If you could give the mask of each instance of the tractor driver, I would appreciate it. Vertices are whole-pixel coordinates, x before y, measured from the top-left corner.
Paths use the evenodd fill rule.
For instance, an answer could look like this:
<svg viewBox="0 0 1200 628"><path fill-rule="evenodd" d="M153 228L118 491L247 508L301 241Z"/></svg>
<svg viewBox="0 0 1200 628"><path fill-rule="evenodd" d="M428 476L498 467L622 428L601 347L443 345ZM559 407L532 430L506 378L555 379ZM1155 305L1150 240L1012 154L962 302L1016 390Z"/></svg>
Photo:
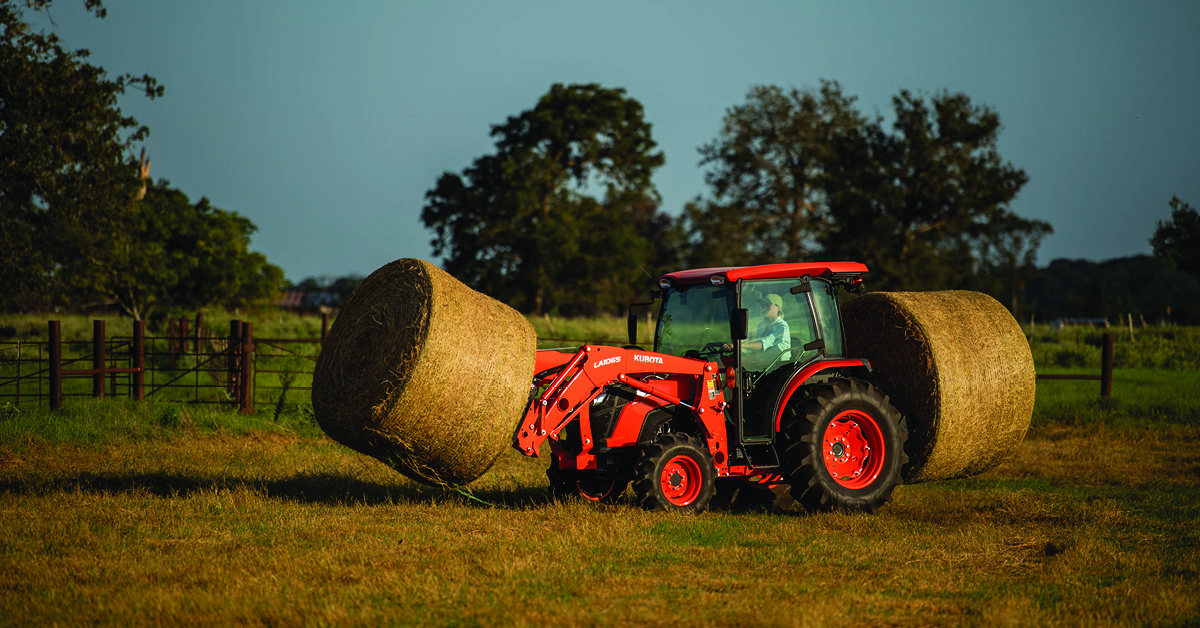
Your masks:
<svg viewBox="0 0 1200 628"><path fill-rule="evenodd" d="M753 340L743 341L741 347L743 369L750 371L763 371L772 366L790 359L791 338L789 325L784 319L782 296L771 293L766 295L766 300L763 305L764 309L764 317L758 326ZM732 343L726 343L726 349L732 349Z"/></svg>

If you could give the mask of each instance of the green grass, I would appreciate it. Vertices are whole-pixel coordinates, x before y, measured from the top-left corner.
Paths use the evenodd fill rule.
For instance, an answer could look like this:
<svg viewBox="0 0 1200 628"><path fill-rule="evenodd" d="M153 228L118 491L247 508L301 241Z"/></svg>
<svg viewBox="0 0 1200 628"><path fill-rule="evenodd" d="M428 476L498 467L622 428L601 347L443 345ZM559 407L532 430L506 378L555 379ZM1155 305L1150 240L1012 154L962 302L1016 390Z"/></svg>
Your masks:
<svg viewBox="0 0 1200 628"><path fill-rule="evenodd" d="M584 341L599 344L622 346L628 343L627 321L624 317L604 316L588 318L560 318L547 315L542 317L532 316L527 317L539 337L539 348L576 348L582 343L569 341ZM639 342L648 347L653 344L653 327L649 326L644 316L640 319L639 330ZM568 341L554 340L549 339L564 339Z"/></svg>
<svg viewBox="0 0 1200 628"><path fill-rule="evenodd" d="M311 404L298 405L296 410L275 416L273 406L259 406L253 414L243 414L219 407L160 401L139 402L126 399L99 400L82 399L65 401L63 411L57 413L34 407L20 407L9 404L0 404L0 443L11 453L20 453L27 447L37 444L48 444L74 446L95 445L115 445L131 440L139 441L169 439L174 440L205 434L236 436L264 433L315 439L322 437L322 432L311 417Z"/></svg>
<svg viewBox="0 0 1200 628"><path fill-rule="evenodd" d="M1114 340L1113 361L1115 368L1149 368L1179 370L1200 370L1200 327L1135 327L1131 336L1129 328L1064 328L1056 331L1043 324L1032 328L1023 324L1023 329L1028 337L1035 362L1039 370L1057 367L1092 367L1099 370L1102 357L1103 334L1112 332Z"/></svg>
<svg viewBox="0 0 1200 628"><path fill-rule="evenodd" d="M1112 398L1106 399L1100 396L1100 382L1088 380L1038 380L1036 400L1032 424L1036 426L1052 424L1075 426L1109 425L1137 429L1164 425L1200 426L1200 371L1175 371L1160 369L1135 368L1113 370ZM1038 373L1057 374L1100 374L1096 369L1084 368L1040 368Z"/></svg>
<svg viewBox="0 0 1200 628"><path fill-rule="evenodd" d="M27 340L46 341L49 320L60 320L63 341L83 341L92 339L93 320L104 320L107 336L132 336L133 319L115 314L94 315L14 314L0 314L0 341ZM262 338L319 338L321 329L321 315L307 314L303 315L279 310L268 310L252 312L227 312L219 310L206 310L205 315L205 326L209 336L226 336L229 332L229 322L236 319L252 323L254 336ZM148 326L147 334L153 336L167 336L167 331L164 326ZM188 316L190 333L194 334L195 313Z"/></svg>

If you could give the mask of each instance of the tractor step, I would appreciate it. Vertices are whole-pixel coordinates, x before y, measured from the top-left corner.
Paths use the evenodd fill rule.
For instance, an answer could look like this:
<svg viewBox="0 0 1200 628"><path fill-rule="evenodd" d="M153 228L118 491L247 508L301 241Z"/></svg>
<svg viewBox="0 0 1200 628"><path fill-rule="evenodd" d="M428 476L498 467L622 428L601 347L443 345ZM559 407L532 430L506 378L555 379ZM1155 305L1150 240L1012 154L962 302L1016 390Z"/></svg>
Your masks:
<svg viewBox="0 0 1200 628"><path fill-rule="evenodd" d="M776 468L780 466L779 458L773 444L744 444L744 452L748 465L755 469L765 469Z"/></svg>

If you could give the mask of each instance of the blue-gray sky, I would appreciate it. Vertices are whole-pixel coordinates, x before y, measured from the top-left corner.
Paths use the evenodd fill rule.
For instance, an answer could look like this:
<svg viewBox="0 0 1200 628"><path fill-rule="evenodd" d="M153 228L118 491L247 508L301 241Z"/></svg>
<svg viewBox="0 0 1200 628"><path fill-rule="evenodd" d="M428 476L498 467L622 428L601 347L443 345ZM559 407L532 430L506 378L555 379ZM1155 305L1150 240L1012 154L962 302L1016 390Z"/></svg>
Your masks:
<svg viewBox="0 0 1200 628"><path fill-rule="evenodd" d="M1049 221L1056 231L1040 248L1039 263L1062 257L1098 260L1149 252L1148 240L1173 194L1200 207L1200 2L635 2L408 2L216 1L108 0L108 18L96 21L77 1L59 0L50 13L68 48L85 48L111 73L149 73L166 86L166 97L152 102L130 93L121 107L152 129L146 145L155 178L165 177L194 199L207 195L216 206L246 215L260 228L252 244L292 278L365 274L398 257L433 259L429 233L419 222L424 194L444 171L460 171L493 147L489 127L533 106L554 82L622 87L642 104L667 163L654 178L666 211L674 214L705 189L696 148L716 136L725 109L743 102L751 85L816 86L822 78L838 80L865 113L890 112L890 100L901 88L920 92L961 91L1002 116L1001 155L1031 177L1012 207L1020 215Z"/></svg>

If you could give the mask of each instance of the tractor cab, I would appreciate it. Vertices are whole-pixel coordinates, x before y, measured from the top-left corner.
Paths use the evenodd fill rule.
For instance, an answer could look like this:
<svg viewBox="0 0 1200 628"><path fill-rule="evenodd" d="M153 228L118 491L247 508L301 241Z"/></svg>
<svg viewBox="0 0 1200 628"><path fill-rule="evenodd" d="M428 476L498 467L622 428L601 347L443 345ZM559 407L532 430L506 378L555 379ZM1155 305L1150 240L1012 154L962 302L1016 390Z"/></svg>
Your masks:
<svg viewBox="0 0 1200 628"><path fill-rule="evenodd" d="M786 387L798 372L816 361L842 359L844 347L837 295L842 286L855 292L867 267L857 263L783 264L751 267L690 270L663 275L657 296L661 297L653 351L660 353L721 363L725 368L723 395L726 401L725 417L731 442L741 446L730 454L748 456L747 465L768 467L778 464L774 449L776 414Z"/></svg>

